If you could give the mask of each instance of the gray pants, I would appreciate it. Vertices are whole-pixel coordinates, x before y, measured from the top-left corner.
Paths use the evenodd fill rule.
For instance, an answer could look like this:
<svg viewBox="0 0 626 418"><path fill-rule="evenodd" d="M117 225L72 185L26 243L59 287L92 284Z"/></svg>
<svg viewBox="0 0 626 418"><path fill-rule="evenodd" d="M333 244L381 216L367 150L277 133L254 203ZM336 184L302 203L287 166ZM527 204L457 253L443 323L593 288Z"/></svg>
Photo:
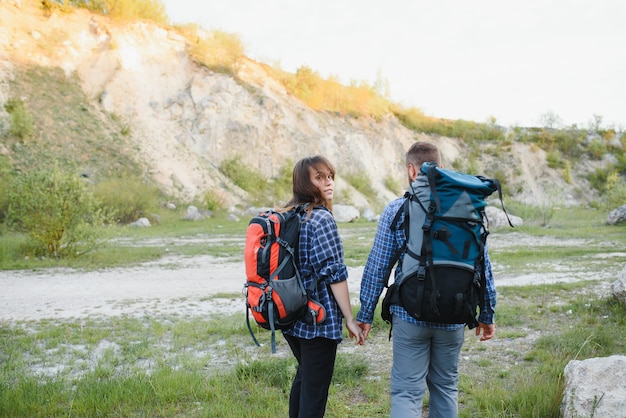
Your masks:
<svg viewBox="0 0 626 418"><path fill-rule="evenodd" d="M391 374L391 418L403 418L422 417L422 404L426 389L429 389L429 418L456 418L458 414L458 364L460 352L464 338L464 327L454 331L449 331L423 327L401 320L393 316L393 364Z"/></svg>

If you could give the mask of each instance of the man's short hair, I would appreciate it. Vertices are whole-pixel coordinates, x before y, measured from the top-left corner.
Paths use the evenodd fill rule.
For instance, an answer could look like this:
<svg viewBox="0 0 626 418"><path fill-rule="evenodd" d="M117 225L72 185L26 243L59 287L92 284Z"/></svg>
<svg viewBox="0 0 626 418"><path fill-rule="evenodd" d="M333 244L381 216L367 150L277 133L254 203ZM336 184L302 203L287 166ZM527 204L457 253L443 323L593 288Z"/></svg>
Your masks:
<svg viewBox="0 0 626 418"><path fill-rule="evenodd" d="M407 152L406 157L406 164L412 163L419 171L424 162L435 162L439 165L441 165L441 155L437 146L429 142L418 141L411 146Z"/></svg>

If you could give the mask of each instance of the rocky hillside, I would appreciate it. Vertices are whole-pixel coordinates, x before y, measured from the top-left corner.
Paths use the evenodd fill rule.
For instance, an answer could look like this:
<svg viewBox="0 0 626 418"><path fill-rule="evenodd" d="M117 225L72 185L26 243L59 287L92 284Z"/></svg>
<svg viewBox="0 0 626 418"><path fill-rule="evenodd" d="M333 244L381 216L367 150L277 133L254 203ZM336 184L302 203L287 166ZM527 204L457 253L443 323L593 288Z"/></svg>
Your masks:
<svg viewBox="0 0 626 418"><path fill-rule="evenodd" d="M227 205L245 203L248 196L217 169L223 161L236 158L266 178L276 176L284 165L305 156L320 153L330 158L338 168L338 196L350 196L351 203L361 207L371 205L345 179L350 175L367 175L378 196L379 204L397 196L398 190L388 190L385 179L394 178L400 186L405 184L403 156L408 146L417 139L435 141L443 149L445 166L468 167L466 161L471 151L461 140L419 134L406 128L392 114L378 121L313 111L291 95L256 62L246 59L240 62L235 76L216 73L197 63L189 55L187 41L176 30L144 22L121 23L84 10L44 13L35 0L0 0L0 107L16 94L12 89L16 75L26 66L61 69L68 80L76 82L99 117L126 121L129 130L115 146L130 150L130 154L163 190L181 199L190 200L210 190L219 194ZM585 200L587 185L582 176L590 167L573 167L571 182L565 182L561 171L547 168L544 150L514 141L507 145L484 144L478 152L476 169L489 176L497 172L504 177L512 198L525 202L574 204ZM14 157L14 148L2 144L0 152L10 158ZM7 130L6 113L0 113L0 129ZM85 171L91 170L86 159ZM98 141L108 141L105 135Z"/></svg>

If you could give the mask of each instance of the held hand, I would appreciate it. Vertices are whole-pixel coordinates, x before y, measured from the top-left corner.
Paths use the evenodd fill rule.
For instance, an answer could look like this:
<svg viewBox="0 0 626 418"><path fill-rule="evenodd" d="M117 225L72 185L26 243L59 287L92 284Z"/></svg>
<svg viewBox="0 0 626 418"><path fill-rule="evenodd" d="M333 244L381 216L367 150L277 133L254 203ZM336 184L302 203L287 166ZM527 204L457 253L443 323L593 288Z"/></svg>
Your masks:
<svg viewBox="0 0 626 418"><path fill-rule="evenodd" d="M358 326L357 322L353 319L349 321L347 319L346 322L346 326L349 332L349 335L351 339L356 337L355 344L358 345L363 345L365 341L365 337L364 337L362 329Z"/></svg>
<svg viewBox="0 0 626 418"><path fill-rule="evenodd" d="M479 324L477 328L476 329L476 336L480 335L482 329L482 335L479 341L483 341L491 339L495 336L495 325L493 324L486 324L479 322Z"/></svg>
<svg viewBox="0 0 626 418"><path fill-rule="evenodd" d="M364 339L367 339L369 333L371 329L371 324L360 322L357 321L358 326L360 327L363 332Z"/></svg>

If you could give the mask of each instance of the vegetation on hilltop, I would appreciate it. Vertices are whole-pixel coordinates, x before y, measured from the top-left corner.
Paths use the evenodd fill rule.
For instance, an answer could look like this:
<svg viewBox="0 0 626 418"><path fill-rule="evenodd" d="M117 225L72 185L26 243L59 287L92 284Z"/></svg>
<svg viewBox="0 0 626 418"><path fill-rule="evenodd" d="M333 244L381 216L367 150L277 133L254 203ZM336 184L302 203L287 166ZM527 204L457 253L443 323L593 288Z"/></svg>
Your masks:
<svg viewBox="0 0 626 418"><path fill-rule="evenodd" d="M152 21L158 24L166 24L169 20L163 3L159 0L41 0L42 8L46 11L51 11L57 9L64 11L72 10L70 8L84 8L99 13L111 16L118 19L131 20L143 19Z"/></svg>

